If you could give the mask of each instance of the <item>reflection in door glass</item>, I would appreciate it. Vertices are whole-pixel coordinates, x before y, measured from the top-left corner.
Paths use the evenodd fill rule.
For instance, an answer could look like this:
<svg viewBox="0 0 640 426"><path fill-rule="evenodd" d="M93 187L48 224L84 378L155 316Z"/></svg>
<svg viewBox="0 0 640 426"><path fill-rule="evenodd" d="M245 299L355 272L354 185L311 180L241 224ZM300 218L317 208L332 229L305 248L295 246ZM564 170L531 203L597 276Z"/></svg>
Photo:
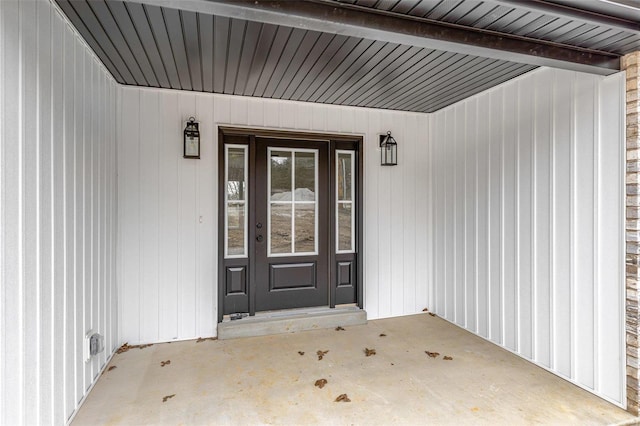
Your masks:
<svg viewBox="0 0 640 426"><path fill-rule="evenodd" d="M246 193L247 171L247 145L225 145L225 163L226 167L225 174L226 193L225 196L226 205L225 218L225 257L242 257L247 255L246 246L247 195Z"/></svg>
<svg viewBox="0 0 640 426"><path fill-rule="evenodd" d="M245 177L245 148L240 148L228 147L227 166L227 200L245 200L245 190L246 186Z"/></svg>
<svg viewBox="0 0 640 426"><path fill-rule="evenodd" d="M285 151L271 151L270 160L271 197L271 201L291 201L292 175L292 153Z"/></svg>
<svg viewBox="0 0 640 426"><path fill-rule="evenodd" d="M315 201L315 152L295 152L295 201Z"/></svg>
<svg viewBox="0 0 640 426"><path fill-rule="evenodd" d="M316 231L315 226L315 204L303 203L295 203L295 253L314 252L315 250L315 235Z"/></svg>
<svg viewBox="0 0 640 426"><path fill-rule="evenodd" d="M271 253L281 254L284 253L291 253L292 249L292 203L274 203L271 205L270 228L270 248Z"/></svg>
<svg viewBox="0 0 640 426"><path fill-rule="evenodd" d="M354 229L354 202L352 189L354 184L353 172L354 168L354 151L337 151L336 153L336 188L337 198L336 205L337 227L336 231L337 235L337 251L341 253L348 252L353 252L355 236Z"/></svg>
<svg viewBox="0 0 640 426"><path fill-rule="evenodd" d="M227 245L227 255L244 255L245 233L245 218L244 203L229 203L227 213L227 236L228 240Z"/></svg>
<svg viewBox="0 0 640 426"><path fill-rule="evenodd" d="M338 199L343 201L347 200L350 201L351 199L352 170L352 153L338 152L338 157L336 166L338 170Z"/></svg>

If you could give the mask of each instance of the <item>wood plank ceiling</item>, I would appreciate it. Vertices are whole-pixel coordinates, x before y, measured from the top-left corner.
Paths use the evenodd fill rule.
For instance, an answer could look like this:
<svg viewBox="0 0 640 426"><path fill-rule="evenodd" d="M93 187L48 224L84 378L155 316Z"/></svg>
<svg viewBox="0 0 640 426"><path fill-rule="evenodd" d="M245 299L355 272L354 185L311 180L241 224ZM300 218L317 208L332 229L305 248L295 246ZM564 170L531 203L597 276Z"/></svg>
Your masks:
<svg viewBox="0 0 640 426"><path fill-rule="evenodd" d="M55 0L60 7L118 82L123 84L366 107L421 112L433 112L536 68L532 65L337 34L321 32L131 2L111 0ZM640 38L637 31L617 30L565 18L553 17L517 7L473 0L451 1L386 1L358 0L359 6L388 10L397 13L451 21L458 24L511 32L515 34L549 39L621 54L639 48Z"/></svg>

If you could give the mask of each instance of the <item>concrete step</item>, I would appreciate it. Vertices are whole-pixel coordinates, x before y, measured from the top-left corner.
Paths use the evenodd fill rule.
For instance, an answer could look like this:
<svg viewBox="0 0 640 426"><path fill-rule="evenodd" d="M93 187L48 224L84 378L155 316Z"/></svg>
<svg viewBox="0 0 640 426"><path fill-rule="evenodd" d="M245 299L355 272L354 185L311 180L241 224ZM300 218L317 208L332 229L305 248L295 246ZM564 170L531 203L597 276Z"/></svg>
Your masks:
<svg viewBox="0 0 640 426"><path fill-rule="evenodd" d="M227 319L218 325L218 339L222 340L246 337L260 336L295 332L344 326L362 325L367 323L367 316L365 311L357 307L350 306L331 309L327 307L264 312L258 313L254 316L236 320Z"/></svg>

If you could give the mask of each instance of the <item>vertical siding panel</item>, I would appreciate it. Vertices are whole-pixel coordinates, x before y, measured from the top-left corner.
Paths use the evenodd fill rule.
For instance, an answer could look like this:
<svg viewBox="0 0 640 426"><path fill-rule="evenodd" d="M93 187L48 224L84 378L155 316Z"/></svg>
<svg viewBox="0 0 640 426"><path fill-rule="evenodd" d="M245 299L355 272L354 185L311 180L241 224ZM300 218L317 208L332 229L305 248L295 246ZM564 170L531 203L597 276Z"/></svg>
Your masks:
<svg viewBox="0 0 640 426"><path fill-rule="evenodd" d="M23 262L24 292L24 299L19 302L23 307L25 321L23 330L24 348L23 354L25 367L24 376L25 407L25 423L30 424L40 423L39 415L40 411L39 401L40 395L40 363L39 359L41 331L39 321L40 290L39 281L40 274L39 225L38 181L39 177L39 136L37 126L32 122L38 113L38 100L37 69L38 65L37 46L36 2L20 2L20 35L22 64L21 73L21 119L23 147L23 219L24 258Z"/></svg>
<svg viewBox="0 0 640 426"><path fill-rule="evenodd" d="M380 216L378 208L380 204L378 187L381 168L379 164L380 150L377 137L379 131L380 111L369 110L367 115L366 132L363 157L365 165L363 177L364 195L364 206L366 214L364 216L364 255L364 275L363 280L364 284L364 307L369 315L376 317L380 317L379 303L380 299L380 262L379 253L380 243L378 231L378 224ZM325 108L317 107L314 116L314 125L326 125L326 114L321 121L316 118L321 115L316 111L320 110L327 112Z"/></svg>
<svg viewBox="0 0 640 426"><path fill-rule="evenodd" d="M404 289L404 272L403 263L404 253L404 207L403 202L405 190L402 183L402 172L405 167L406 150L398 150L398 167L385 167L389 169L390 185L387 193L390 194L390 211L388 216L383 216L391 219L388 228L390 229L391 253L387 258L390 277L390 316L402 315L403 311ZM389 121L389 129L397 140L406 140L406 127L404 114L394 112L388 115ZM343 121L340 131L348 131ZM344 114L349 108L343 108L342 117L349 114Z"/></svg>
<svg viewBox="0 0 640 426"><path fill-rule="evenodd" d="M476 289L477 278L476 269L476 223L477 219L476 210L477 201L476 196L476 157L477 99L471 99L464 103L465 109L464 161L465 179L465 209L464 213L465 221L465 237L464 241L465 249L464 255L465 263L465 327L475 332L477 327L476 316L477 312L476 308L477 304Z"/></svg>
<svg viewBox="0 0 640 426"><path fill-rule="evenodd" d="M456 126L454 109L449 109L446 114L446 127L445 129L446 141L443 146L444 154L443 162L444 164L443 174L444 180L444 189L443 193L444 211L445 216L444 225L445 232L444 237L444 261L445 269L444 271L443 290L445 308L444 313L445 318L451 321L455 321L455 227L455 198L456 194L455 189L455 165L456 161L455 154L455 130Z"/></svg>
<svg viewBox="0 0 640 426"><path fill-rule="evenodd" d="M295 104L292 103L278 102L278 106L280 117L279 127L286 129L294 129L296 124ZM240 117L231 114L234 121Z"/></svg>
<svg viewBox="0 0 640 426"><path fill-rule="evenodd" d="M415 214L416 210L416 187L418 164L424 164L416 160L420 143L418 136L417 115L407 115L405 119L404 133L403 138L405 142L402 156L403 160L402 166L403 210L403 225L402 229L403 239L403 255L402 259L403 281L399 283L403 290L403 315L418 312L422 309L419 305L417 298L416 267L417 255L421 254L417 249L418 227ZM425 227L421 224L420 228Z"/></svg>
<svg viewBox="0 0 640 426"><path fill-rule="evenodd" d="M52 118L52 138L53 174L52 185L53 215L52 213L53 231L52 258L53 272L52 300L53 312L51 322L53 329L49 345L53 352L51 393L53 398L51 423L60 424L65 421L65 359L66 344L65 339L65 304L66 298L65 279L66 259L65 242L66 238L65 229L65 177L66 143L64 131L65 123L64 80L64 63L65 51L64 47L65 25L63 20L57 12L52 11L52 36L50 42L52 49L60 49L52 55L52 96L51 100Z"/></svg>
<svg viewBox="0 0 640 426"><path fill-rule="evenodd" d="M199 118L202 122L201 133L201 159L197 162L198 198L199 202L198 221L198 252L199 256L198 275L198 302L197 335L202 336L215 336L217 332L216 326L217 320L217 288L216 284L217 276L215 269L217 262L217 198L211 195L218 187L217 177L218 151L216 143L217 137L214 127L209 124L213 122L214 110L213 97L205 95L199 95L196 100L196 110Z"/></svg>
<svg viewBox="0 0 640 426"><path fill-rule="evenodd" d="M551 331L550 322L551 308L550 304L552 296L550 282L551 274L550 255L553 249L550 238L551 230L551 207L550 203L551 185L551 119L552 108L550 94L550 89L553 85L552 73L537 74L535 84L536 90L535 97L536 101L535 120L534 174L535 178L534 188L534 219L535 239L534 248L535 252L534 273L535 279L534 283L535 293L534 299L535 313L535 357L536 361L547 367L551 367L550 360L550 345Z"/></svg>
<svg viewBox="0 0 640 426"><path fill-rule="evenodd" d="M278 128L280 124L279 121L279 109L277 106L277 101L265 99L263 100L264 114L264 123L265 127ZM219 111L216 107L216 115L218 118L218 122L225 122L220 119ZM219 103L219 97L214 98L217 106Z"/></svg>
<svg viewBox="0 0 640 426"><path fill-rule="evenodd" d="M23 265L22 214L24 207L22 202L23 180L23 166L22 162L24 145L23 129L10 123L19 123L23 115L19 107L22 101L21 84L21 65L15 58L21 59L20 32L20 3L2 1L0 5L2 24L1 50L2 66L0 74L2 81L2 109L1 113L2 124L0 128L2 157L1 178L2 217L1 238L3 262L0 273L2 278L3 314L3 359L1 387L2 391L3 408L0 412L0 424L21 424L25 422L24 411L24 342L22 337L25 323L23 304L25 282L22 270Z"/></svg>
<svg viewBox="0 0 640 426"><path fill-rule="evenodd" d="M489 146L489 226L488 230L489 244L489 292L488 299L489 335L492 341L499 344L503 343L502 329L501 258L501 248L502 232L501 225L502 219L501 202L502 150L501 146L503 142L502 137L504 127L503 118L503 100L502 93L505 88L501 87L490 94L490 113L491 120Z"/></svg>
<svg viewBox="0 0 640 426"><path fill-rule="evenodd" d="M490 108L486 106L489 97L486 95L479 97L478 110L477 169L477 203L478 207L477 236L478 265L477 270L478 278L477 307L478 335L489 338L489 288L490 283L489 278L490 247L489 234L489 180L490 176L489 163L490 152L488 143L491 139L491 123ZM486 104L481 107L480 102Z"/></svg>
<svg viewBox="0 0 640 426"><path fill-rule="evenodd" d="M75 224L76 220L75 197L75 158L76 154L74 94L75 86L75 38L70 28L65 23L64 42L64 145L65 153L64 163L65 205L65 256L66 262L64 279L65 283L65 335L64 352L65 366L64 370L65 384L64 395L65 399L64 406L65 417L75 409L76 395L76 359L78 355L76 351L76 305L75 301L76 287L76 249Z"/></svg>
<svg viewBox="0 0 640 426"><path fill-rule="evenodd" d="M438 315L445 316L445 303L446 299L445 290L446 278L445 274L446 268L446 258L444 250L446 234L445 229L445 193L446 189L445 174L446 167L445 158L446 153L445 148L445 132L446 126L438 126L435 136L434 147L434 169L435 173L434 180L435 193L434 210L435 223L439 224L435 228L435 237L437 250L434 251L435 273L434 293L435 303L434 307Z"/></svg>
<svg viewBox="0 0 640 426"><path fill-rule="evenodd" d="M594 234L594 196L593 180L594 172L594 147L593 120L595 109L593 96L594 90L594 81L592 77L586 75L578 74L576 88L576 121L575 125L576 147L574 162L575 178L576 185L574 189L575 205L575 255L576 267L575 272L576 294L576 323L580 324L576 330L576 353L580 354L576 359L576 379L589 388L593 388L595 384L594 371L594 358L595 354L594 339L595 327L593 315L594 295L594 283L593 270L591 266L594 262L593 254Z"/></svg>
<svg viewBox="0 0 640 426"><path fill-rule="evenodd" d="M296 129L307 130L312 129L312 109L311 104L307 103L300 103L296 105L295 115L296 113L296 123L295 125Z"/></svg>
<svg viewBox="0 0 640 426"><path fill-rule="evenodd" d="M231 96L229 101L230 107L230 114L233 118L233 122L236 124L248 125L248 98L242 97L235 97Z"/></svg>
<svg viewBox="0 0 640 426"><path fill-rule="evenodd" d="M140 103L139 92L131 89L122 89L122 97L120 113L121 136L118 141L119 173L118 186L120 190L118 194L120 240L120 258L119 262L121 281L118 289L120 309L119 322L121 330L119 335L122 342L140 342L140 260L140 216L138 199L140 195L139 166L139 143L138 134ZM133 138L123 138L128 134L137 135Z"/></svg>
<svg viewBox="0 0 640 426"><path fill-rule="evenodd" d="M178 171L179 188L178 197L179 213L178 220L179 230L178 239L179 261L179 278L183 291L179 293L179 331L183 337L196 337L196 307L197 289L196 285L197 263L197 202L198 184L196 174L197 160L181 158L179 162ZM178 101L179 115L173 120L179 120L183 129L189 117L195 115L195 95L189 94L179 97Z"/></svg>
<svg viewBox="0 0 640 426"><path fill-rule="evenodd" d="M625 83L624 74L620 73L602 80L599 86L600 98L600 124L598 139L599 174L598 178L598 216L597 233L599 262L598 273L598 333L598 364L597 368L601 393L614 401L623 401L624 365L618 361L625 358L624 331L619 326L623 317L623 272L620 260L623 256L622 249L624 242L623 234L620 228L615 233L610 224L617 223L624 215L624 197L623 193L625 148L624 135L621 124L616 118L624 115L621 99L624 99L623 88Z"/></svg>
<svg viewBox="0 0 640 426"><path fill-rule="evenodd" d="M52 325L52 301L53 297L52 288L53 281L52 266L52 231L52 143L51 98L52 94L51 81L51 20L50 5L43 1L36 2L37 28L37 116L31 125L37 127L38 137L38 178L37 182L38 234L38 277L39 305L35 307L38 311L39 323L39 352L31 355L38 358L39 371L35 371L39 376L39 422L46 424L52 423L52 397L53 375L51 340L53 334Z"/></svg>
<svg viewBox="0 0 640 426"><path fill-rule="evenodd" d="M453 159L455 163L454 172L455 176L453 181L455 186L453 192L455 198L454 217L455 238L454 263L455 270L454 307L454 317L457 324L462 326L466 323L465 312L465 303L466 299L465 290L465 207L466 203L465 194L465 178L466 174L465 161L465 146L466 110L464 104L458 104L454 109L457 118L457 122L454 131L455 149Z"/></svg>
<svg viewBox="0 0 640 426"><path fill-rule="evenodd" d="M533 268L533 219L532 215L533 203L533 171L532 167L533 149L533 125L532 118L534 113L533 86L527 81L522 81L517 82L519 107L518 112L518 170L519 174L517 191L518 195L517 205L518 213L518 275L517 279L518 285L518 307L519 319L518 340L519 352L526 358L533 358L533 287L532 280Z"/></svg>
<svg viewBox="0 0 640 426"><path fill-rule="evenodd" d="M502 162L502 197L501 252L501 259L502 267L501 276L502 298L502 309L503 315L502 323L504 338L503 342L504 346L513 351L517 351L516 290L516 208L516 171L517 159L516 155L517 141L517 123L516 119L517 107L517 85L505 86L502 94L503 108Z"/></svg>
<svg viewBox="0 0 640 426"><path fill-rule="evenodd" d="M553 293L553 321L552 328L553 366L561 375L571 377L571 325L572 321L571 302L571 277L570 273L571 251L571 141L573 136L571 127L572 107L571 100L574 96L572 86L576 74L570 73L556 73L553 87L554 105L552 150L554 154L552 192L553 215L552 219L553 227L552 243L553 249L552 271Z"/></svg>
<svg viewBox="0 0 640 426"><path fill-rule="evenodd" d="M432 282L432 260L430 248L433 240L431 225L430 205L433 201L433 190L430 175L433 166L429 154L429 148L432 143L429 131L430 127L428 117L421 115L415 115L416 126L414 138L416 145L414 156L415 183L413 192L409 192L415 195L414 229L415 233L415 254L413 260L416 299L414 308L418 311L426 307L432 310L433 306L428 296Z"/></svg>
<svg viewBox="0 0 640 426"><path fill-rule="evenodd" d="M326 131L327 127L327 108L322 105L318 105L312 104L312 128L317 131ZM363 128L366 129L365 132L369 130L369 124L363 121ZM368 165L372 163L367 162ZM375 147L372 148L375 149Z"/></svg>
<svg viewBox="0 0 640 426"><path fill-rule="evenodd" d="M178 114L178 92L165 91L158 94L158 112L161 120L160 125L160 134L158 140L158 151L159 159L158 174L159 186L162 190L158 193L160 210L159 221L160 231L158 244L159 256L159 309L160 315L158 319L159 337L161 341L173 340L179 337L178 324L179 309L178 304L179 283L178 272L178 248L177 244L179 228L178 211L179 207L178 198L178 163L183 155L182 136L182 124L177 120ZM119 191L127 190L122 187Z"/></svg>
<svg viewBox="0 0 640 426"><path fill-rule="evenodd" d="M264 111L263 100L258 98L250 98L248 101L248 126L254 126L259 128L264 126ZM213 119L212 123L216 122L215 121L215 115ZM213 128L212 131L216 131ZM212 100L213 103L213 97Z"/></svg>
<svg viewBox="0 0 640 426"><path fill-rule="evenodd" d="M76 406L84 393L84 367L83 350L84 328L84 313L85 305L84 301L85 265L84 258L85 254L84 231L85 212L84 205L84 188L85 176L84 163L85 139L83 123L85 87L84 82L85 77L84 62L85 52L80 42L76 38L75 43L76 55L75 59L76 69L76 88L74 96L74 136L76 143L75 172L75 180L76 184L74 189L75 199L75 215L76 281L76 290L75 299L76 303L75 336L76 369Z"/></svg>
<svg viewBox="0 0 640 426"><path fill-rule="evenodd" d="M393 240L390 223L396 218L395 211L391 207L393 201L391 194L392 185L391 181L394 177L394 167L381 167L378 158L378 184L376 188L378 192L378 219L377 227L378 237L378 245L379 290L378 295L379 317L384 318L392 315L392 283L393 279L390 260L392 255L392 248ZM387 112L380 112L380 119L374 126L377 135L384 134L388 131L394 132L397 128L394 124L392 116ZM339 123L339 116L333 111L339 111L339 108L331 108L328 112L328 127Z"/></svg>
<svg viewBox="0 0 640 426"><path fill-rule="evenodd" d="M159 334L159 277L159 236L160 230L159 221L159 151L157 147L160 127L159 100L158 92L142 91L140 95L140 121L146 123L145 127L140 130L140 156L139 160L140 180L140 189L139 208L141 220L140 225L140 309L140 341L145 342L157 341ZM179 138L175 138L175 143L179 142Z"/></svg>

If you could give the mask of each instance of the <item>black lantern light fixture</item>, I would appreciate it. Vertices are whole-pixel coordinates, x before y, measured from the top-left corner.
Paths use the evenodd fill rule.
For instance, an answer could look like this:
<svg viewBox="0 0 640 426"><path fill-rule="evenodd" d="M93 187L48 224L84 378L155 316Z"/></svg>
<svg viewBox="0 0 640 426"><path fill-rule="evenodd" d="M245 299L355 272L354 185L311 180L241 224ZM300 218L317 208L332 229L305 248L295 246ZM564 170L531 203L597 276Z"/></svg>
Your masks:
<svg viewBox="0 0 640 426"><path fill-rule="evenodd" d="M391 135L391 133L389 130L386 135L380 135L381 161L381 166L392 166L397 165L397 143Z"/></svg>
<svg viewBox="0 0 640 426"><path fill-rule="evenodd" d="M199 123L196 122L194 117L190 117L184 130L184 145L183 158L191 158L200 159L200 142Z"/></svg>

